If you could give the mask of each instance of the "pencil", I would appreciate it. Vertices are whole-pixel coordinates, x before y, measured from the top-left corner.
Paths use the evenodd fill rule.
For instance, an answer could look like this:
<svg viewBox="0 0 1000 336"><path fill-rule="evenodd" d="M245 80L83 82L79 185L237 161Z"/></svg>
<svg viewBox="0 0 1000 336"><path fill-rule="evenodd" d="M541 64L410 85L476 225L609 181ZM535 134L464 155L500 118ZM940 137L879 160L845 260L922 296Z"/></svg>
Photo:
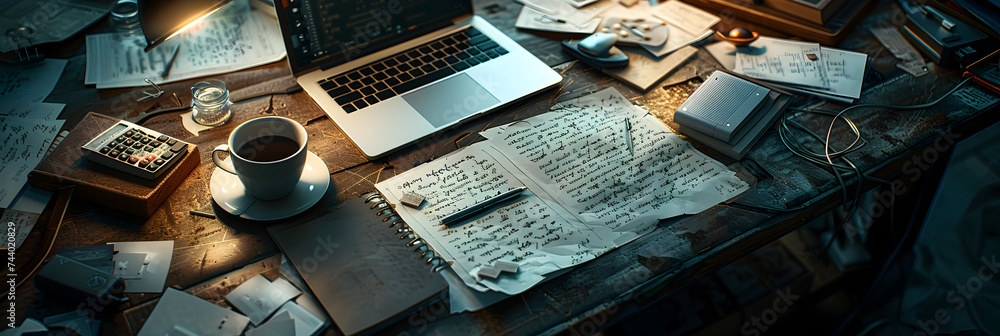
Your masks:
<svg viewBox="0 0 1000 336"><path fill-rule="evenodd" d="M452 223L470 216L474 215L499 203L517 196L527 189L526 187L517 187L472 205L467 208L460 210L446 216L441 219L441 225L448 226Z"/></svg>
<svg viewBox="0 0 1000 336"><path fill-rule="evenodd" d="M179 53L179 49L182 43L178 43L174 49L171 57L169 61L166 63L165 68L161 73L160 76L162 78L166 78L169 74L176 59Z"/></svg>

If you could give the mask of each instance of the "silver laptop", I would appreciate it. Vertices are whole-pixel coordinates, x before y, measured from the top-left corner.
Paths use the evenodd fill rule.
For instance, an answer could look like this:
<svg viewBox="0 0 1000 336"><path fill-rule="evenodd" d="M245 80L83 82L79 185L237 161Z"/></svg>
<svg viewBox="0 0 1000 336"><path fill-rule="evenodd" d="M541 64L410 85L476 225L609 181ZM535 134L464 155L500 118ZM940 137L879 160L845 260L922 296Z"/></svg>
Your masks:
<svg viewBox="0 0 1000 336"><path fill-rule="evenodd" d="M558 83L562 77L483 19L473 15L471 0L282 0L275 3L291 69L299 84L371 160L433 133Z"/></svg>

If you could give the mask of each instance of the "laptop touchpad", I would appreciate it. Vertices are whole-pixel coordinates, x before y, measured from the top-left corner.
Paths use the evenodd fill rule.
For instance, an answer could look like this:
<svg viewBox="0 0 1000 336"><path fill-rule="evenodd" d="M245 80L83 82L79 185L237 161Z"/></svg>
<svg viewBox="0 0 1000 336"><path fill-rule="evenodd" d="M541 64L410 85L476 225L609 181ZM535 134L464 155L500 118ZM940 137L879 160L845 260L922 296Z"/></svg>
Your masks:
<svg viewBox="0 0 1000 336"><path fill-rule="evenodd" d="M431 124L437 128L475 113L499 103L497 99L479 84L465 73L462 73L437 83L403 95L403 98Z"/></svg>

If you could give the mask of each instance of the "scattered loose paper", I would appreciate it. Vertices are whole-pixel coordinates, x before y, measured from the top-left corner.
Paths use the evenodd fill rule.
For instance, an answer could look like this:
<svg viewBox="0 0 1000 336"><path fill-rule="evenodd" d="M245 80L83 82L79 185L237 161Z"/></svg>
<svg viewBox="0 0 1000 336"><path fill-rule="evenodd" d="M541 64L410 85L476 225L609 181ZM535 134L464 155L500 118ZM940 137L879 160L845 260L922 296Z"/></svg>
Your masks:
<svg viewBox="0 0 1000 336"><path fill-rule="evenodd" d="M19 247L27 237L33 227L39 218L40 214L11 209L3 210L2 218L0 218L0 222L10 228L12 223L15 236L14 248Z"/></svg>
<svg viewBox="0 0 1000 336"><path fill-rule="evenodd" d="M22 53L28 51L30 56L35 56L37 52L35 46L46 43L61 41L73 35L101 18L106 18L111 6L111 2L99 1L20 1L6 0L0 2L0 32L5 33L0 39L0 52L6 53L17 49ZM21 28L27 28L31 30L30 41L21 40L19 44L13 39L6 36L7 32Z"/></svg>
<svg viewBox="0 0 1000 336"><path fill-rule="evenodd" d="M428 204L419 209L397 208L404 220L444 258L452 263L452 267L465 284L477 290L490 289L511 295L520 293L543 280L548 273L583 263L655 229L658 219L699 212L745 191L749 187L718 162L702 154L671 132L654 117L632 104L613 88L556 105L552 112L482 132L489 139L375 185L394 204L406 191L425 195ZM438 225L441 217L519 185L530 189L519 197L473 217L463 224L446 228ZM517 274L505 274L495 279L476 279L477 270L498 260L513 262L519 266ZM633 151L627 150L631 140Z"/></svg>
<svg viewBox="0 0 1000 336"><path fill-rule="evenodd" d="M715 42L704 47L720 64L724 68L731 71L735 70L737 48L727 41Z"/></svg>
<svg viewBox="0 0 1000 336"><path fill-rule="evenodd" d="M53 120L49 121L23 118L10 116L0 116L0 170L0 208L8 208L27 181L27 174L37 166L50 146L56 134L61 128L64 122L63 120Z"/></svg>
<svg viewBox="0 0 1000 336"><path fill-rule="evenodd" d="M98 89L148 85L143 81L146 77L157 83L167 83L192 78L229 72L277 61L284 57L285 51L280 31L275 20L259 10L251 9L245 0L234 2L206 19L197 26L189 28L182 34L155 48L148 53L144 52L145 42L142 35L129 35L113 33L87 35L87 63L86 84L96 84ZM169 75L165 78L160 76L171 58L176 43L182 43Z"/></svg>
<svg viewBox="0 0 1000 336"><path fill-rule="evenodd" d="M821 58L822 54L820 45L816 43L804 42L765 37L761 37L748 46L739 48L737 52L735 71L740 74L759 79L803 86L829 89L830 85L822 66Z"/></svg>
<svg viewBox="0 0 1000 336"><path fill-rule="evenodd" d="M52 192L39 189L28 185L17 199L3 213L0 223L6 224L9 228L12 222L15 233L15 238L14 247L19 247L27 237L33 227L36 223L52 195Z"/></svg>
<svg viewBox="0 0 1000 336"><path fill-rule="evenodd" d="M587 34L594 33L600 24L600 20L595 18L581 24L574 23L564 19L560 20L552 15L539 11L528 6L524 6L521 11L515 23L515 27L523 29L527 29L567 33L582 33Z"/></svg>
<svg viewBox="0 0 1000 336"><path fill-rule="evenodd" d="M139 331L138 336L185 335L198 335L203 336L222 335L240 335L250 321L247 317L233 311L218 306L188 293L171 288L167 288L163 295L156 304L145 323Z"/></svg>
<svg viewBox="0 0 1000 336"><path fill-rule="evenodd" d="M768 81L772 86L850 103L859 98L868 61L868 54L821 46L816 44L765 37L761 37L749 46L736 48L734 71L752 77ZM731 48L715 44L708 47L709 51L727 67Z"/></svg>
<svg viewBox="0 0 1000 336"><path fill-rule="evenodd" d="M113 245L118 254L144 254L139 275L129 278L125 278L126 286L125 293L157 293L163 291L172 257L173 247L173 241L150 241L146 242L113 242L108 244ZM116 272L119 265L116 264Z"/></svg>
<svg viewBox="0 0 1000 336"><path fill-rule="evenodd" d="M0 116L9 116L30 119L50 120L55 120L59 115L65 106L65 104L55 103L29 102L6 99L0 99Z"/></svg>
<svg viewBox="0 0 1000 336"><path fill-rule="evenodd" d="M286 302L293 299L301 293L286 281L279 278L276 285L261 275L257 275L243 283L226 296L226 300L243 313L247 315L253 325L259 325Z"/></svg>
<svg viewBox="0 0 1000 336"><path fill-rule="evenodd" d="M679 1L670 1L658 6L653 7L653 15L661 18L671 25L682 30L691 35L699 35L706 31L710 31L714 25L721 21L721 18L717 16L693 6Z"/></svg>
<svg viewBox="0 0 1000 336"><path fill-rule="evenodd" d="M14 65L0 64L0 98L7 100L12 100L32 102L42 102L52 91L59 79L68 61L60 59L47 59L42 62L30 65Z"/></svg>
<svg viewBox="0 0 1000 336"><path fill-rule="evenodd" d="M874 27L870 29L874 37L882 43L894 56L904 62L896 63L897 67L906 71L915 77L919 77L928 73L924 60L920 54L901 34L895 27Z"/></svg>

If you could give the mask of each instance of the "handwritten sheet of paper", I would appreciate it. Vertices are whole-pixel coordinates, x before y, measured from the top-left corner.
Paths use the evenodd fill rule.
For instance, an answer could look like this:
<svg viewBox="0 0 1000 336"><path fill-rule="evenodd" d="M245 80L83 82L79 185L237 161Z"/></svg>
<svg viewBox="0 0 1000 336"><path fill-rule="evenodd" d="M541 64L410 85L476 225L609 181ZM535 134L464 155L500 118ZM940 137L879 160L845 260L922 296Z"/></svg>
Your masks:
<svg viewBox="0 0 1000 336"><path fill-rule="evenodd" d="M65 104L55 103L46 103L19 101L4 99L0 99L0 116L7 116L31 119L38 119L51 121L57 118L65 106Z"/></svg>
<svg viewBox="0 0 1000 336"><path fill-rule="evenodd" d="M819 43L811 43L765 37L761 37L746 47L738 48L736 57L735 72L751 77L775 82L826 89L830 89L830 83L825 74L822 61L822 51Z"/></svg>
<svg viewBox="0 0 1000 336"><path fill-rule="evenodd" d="M53 120L49 121L6 116L0 116L0 208L7 208L15 198L27 181L27 174L36 167L48 149L56 134L61 128L64 122L63 120Z"/></svg>
<svg viewBox="0 0 1000 336"><path fill-rule="evenodd" d="M589 246L589 240L597 240L594 234L566 220L567 213L561 213L529 190L539 188L531 183L517 178L486 150L487 145L477 144L450 156L440 158L376 185L380 192L392 201L398 202L403 193L415 193L426 197L426 204L418 210L399 209L409 225L447 260L457 261L453 267L465 283L482 291L489 288L509 294L516 294L541 281L544 274L595 258L591 249L601 245ZM443 230L438 224L441 217L495 195L497 191L504 191L519 186L528 186L529 191L499 207L472 217L468 223ZM497 260L513 261L520 265L516 279L503 278L497 281L481 281L482 286L476 286L475 274L482 265L490 265Z"/></svg>
<svg viewBox="0 0 1000 336"><path fill-rule="evenodd" d="M22 242L26 239L31 230L37 222L45 207L51 198L53 193L48 191L42 190L28 185L25 190L3 213L0 223L7 224L14 223L13 227L15 232L15 247L20 246Z"/></svg>
<svg viewBox="0 0 1000 336"><path fill-rule="evenodd" d="M552 112L509 125L492 128L482 133L502 152L510 154L511 161L570 211L605 239L618 246L652 230L659 219L703 211L746 190L748 186L720 163L699 152L668 129L652 115L633 105L616 90L608 89L582 98L558 104L552 108ZM623 133L616 120L625 118L630 124L634 155L617 140L621 138L607 132Z"/></svg>
<svg viewBox="0 0 1000 336"><path fill-rule="evenodd" d="M820 92L828 93L858 99L860 96L861 90L864 78L864 74L867 63L867 54L833 48L822 47L821 50L824 69L830 88L829 90L821 90Z"/></svg>
<svg viewBox="0 0 1000 336"><path fill-rule="evenodd" d="M148 53L144 52L145 42L141 35L125 35L112 33L87 35L87 63L86 84L96 84L98 89L147 85L143 78L148 78L157 83L166 83L198 77L230 72L276 61L284 57L285 49L276 21L262 12L250 8L246 1L236 1L208 18L198 26L189 28L185 33L152 50ZM160 76L170 59L177 42L182 44L168 77L164 78Z"/></svg>
<svg viewBox="0 0 1000 336"><path fill-rule="evenodd" d="M634 106L612 88L586 97L556 105L553 112L483 132L489 141L479 143L406 172L376 185L379 191L395 204L404 193L414 193L426 197L427 203L418 209L396 207L401 217L445 259L452 262L452 267L466 285L479 290L490 289L511 295L520 293L545 279L546 274L585 262L655 229L658 219L701 211L746 190L748 186L717 162L698 152L667 129L655 118ZM478 215L461 225L442 230L438 223L441 217L511 188L525 185L529 191L514 199ZM476 278L477 270L498 260L512 261L520 265L516 274L491 280ZM630 124L635 156L629 153L626 121Z"/></svg>
<svg viewBox="0 0 1000 336"><path fill-rule="evenodd" d="M2 223L9 228L12 222L15 232L15 237L14 248L19 247L27 237L33 227L39 218L41 214L12 209L8 209L4 210L0 210L4 212L0 218L0 223Z"/></svg>
<svg viewBox="0 0 1000 336"><path fill-rule="evenodd" d="M68 61L60 59L47 59L41 63L25 66L20 66L0 64L0 98L12 100L35 102L41 102L50 94L58 81Z"/></svg>

